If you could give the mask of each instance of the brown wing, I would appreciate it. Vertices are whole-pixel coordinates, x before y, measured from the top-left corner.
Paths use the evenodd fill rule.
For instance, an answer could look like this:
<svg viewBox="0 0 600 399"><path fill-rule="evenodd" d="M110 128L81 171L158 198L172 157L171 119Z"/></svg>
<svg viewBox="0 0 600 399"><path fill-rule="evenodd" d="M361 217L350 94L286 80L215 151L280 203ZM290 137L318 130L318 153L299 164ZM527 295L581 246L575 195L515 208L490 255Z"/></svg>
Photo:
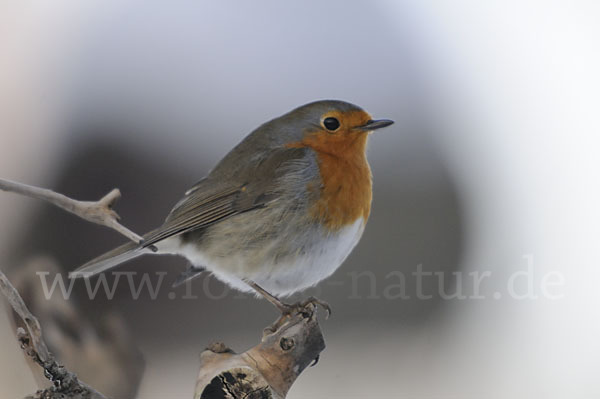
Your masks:
<svg viewBox="0 0 600 399"><path fill-rule="evenodd" d="M197 195L191 195L177 208L172 212L168 220L153 234L144 240L144 246L148 247L168 237L208 226L222 219L262 206L262 204L254 204L248 207L241 207L236 205L243 194L245 190L243 186L230 188L216 193L206 198L201 198Z"/></svg>
<svg viewBox="0 0 600 399"><path fill-rule="evenodd" d="M148 247L168 237L203 228L229 217L261 207L278 198L281 193L281 186L277 184L278 178L282 175L290 172L286 165L297 165L296 161L304 155L304 151L297 149L280 149L271 151L263 156L255 159L243 169L238 169L233 176L225 176L221 173L215 176L210 175L196 184L188 191L186 196L176 205L163 225L144 239L144 247Z"/></svg>

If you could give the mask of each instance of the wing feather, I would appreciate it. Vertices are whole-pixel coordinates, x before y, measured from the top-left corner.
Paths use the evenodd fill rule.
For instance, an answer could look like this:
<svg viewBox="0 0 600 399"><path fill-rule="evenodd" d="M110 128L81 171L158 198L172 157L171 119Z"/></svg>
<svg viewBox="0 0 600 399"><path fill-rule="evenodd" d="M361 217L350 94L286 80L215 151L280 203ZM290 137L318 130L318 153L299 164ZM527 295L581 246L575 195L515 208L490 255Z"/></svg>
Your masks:
<svg viewBox="0 0 600 399"><path fill-rule="evenodd" d="M230 176L224 176L220 171L216 177L211 174L191 188L180 202L176 204L163 225L149 236L145 237L144 247L148 247L160 241L172 236L203 228L229 217L258 208L263 207L275 200L281 195L282 189L279 178L290 173L290 169L303 169L307 164L299 161L306 152L302 149L290 148L269 149L262 157L257 157L240 169L238 164L237 172Z"/></svg>
<svg viewBox="0 0 600 399"><path fill-rule="evenodd" d="M235 190L226 190L218 195L213 195L205 199L195 201L195 198L189 198L179 207L175 209L162 227L144 241L144 247L152 245L168 237L208 226L224 218L243 212L250 210L235 207L236 198L242 193L242 187Z"/></svg>

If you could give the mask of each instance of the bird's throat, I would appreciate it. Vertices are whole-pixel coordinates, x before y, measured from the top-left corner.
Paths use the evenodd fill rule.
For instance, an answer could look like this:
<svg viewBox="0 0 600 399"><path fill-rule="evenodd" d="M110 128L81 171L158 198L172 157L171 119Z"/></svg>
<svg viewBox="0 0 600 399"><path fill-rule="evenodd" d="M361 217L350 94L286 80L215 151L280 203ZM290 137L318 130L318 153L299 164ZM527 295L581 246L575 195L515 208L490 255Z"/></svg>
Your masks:
<svg viewBox="0 0 600 399"><path fill-rule="evenodd" d="M356 222L361 217L365 223L369 216L372 198L372 184L371 171L366 158L366 148L367 134L357 134L357 136L344 142L332 143L328 143L318 135L314 136L309 136L295 146L312 148L317 156L321 180L318 199L312 207L311 212L312 217L320 222L331 231L337 231ZM309 187L309 190L315 190L317 187Z"/></svg>

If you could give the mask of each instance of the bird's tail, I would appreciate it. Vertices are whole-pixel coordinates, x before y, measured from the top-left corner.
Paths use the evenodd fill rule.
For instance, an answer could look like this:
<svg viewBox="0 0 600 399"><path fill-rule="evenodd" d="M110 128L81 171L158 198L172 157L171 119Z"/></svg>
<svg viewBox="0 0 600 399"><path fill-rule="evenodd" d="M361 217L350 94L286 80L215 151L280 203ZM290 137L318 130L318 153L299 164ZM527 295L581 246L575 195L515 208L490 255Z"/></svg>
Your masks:
<svg viewBox="0 0 600 399"><path fill-rule="evenodd" d="M124 262L144 254L153 252L151 249L134 242L128 242L86 263L75 270L69 273L69 278L90 277L110 269Z"/></svg>

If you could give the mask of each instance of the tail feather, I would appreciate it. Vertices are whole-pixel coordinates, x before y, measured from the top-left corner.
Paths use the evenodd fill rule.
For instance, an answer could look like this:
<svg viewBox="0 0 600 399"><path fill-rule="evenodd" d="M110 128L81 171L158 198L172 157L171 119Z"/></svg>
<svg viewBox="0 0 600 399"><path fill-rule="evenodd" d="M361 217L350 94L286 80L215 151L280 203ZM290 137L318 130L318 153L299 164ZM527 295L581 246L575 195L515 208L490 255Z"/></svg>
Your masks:
<svg viewBox="0 0 600 399"><path fill-rule="evenodd" d="M90 277L112 268L126 261L141 255L149 251L138 244L133 242L129 242L106 253L86 263L75 270L69 273L69 278Z"/></svg>

